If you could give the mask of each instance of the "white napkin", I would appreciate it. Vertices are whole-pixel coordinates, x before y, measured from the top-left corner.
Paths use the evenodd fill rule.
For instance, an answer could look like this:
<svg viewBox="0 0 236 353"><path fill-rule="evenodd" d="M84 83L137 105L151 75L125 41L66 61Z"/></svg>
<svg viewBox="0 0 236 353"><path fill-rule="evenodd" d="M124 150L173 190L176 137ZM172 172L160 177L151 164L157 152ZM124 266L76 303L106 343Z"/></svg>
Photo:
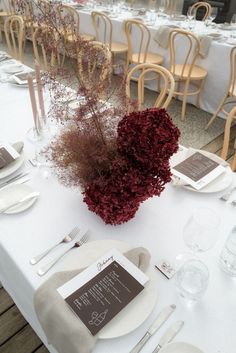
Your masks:
<svg viewBox="0 0 236 353"><path fill-rule="evenodd" d="M59 272L54 274L42 285L37 290L34 297L34 307L40 323L48 339L48 342L54 346L58 353L91 353L98 337L92 335L87 328L77 316L72 311L57 291L58 288L81 272L84 269L78 269L78 270ZM124 255L144 272L147 268L150 260L150 254L145 248L135 248L125 253Z"/></svg>
<svg viewBox="0 0 236 353"><path fill-rule="evenodd" d="M206 58L208 54L212 41L212 38L209 36L205 35L200 37L200 53L199 53L202 58Z"/></svg>
<svg viewBox="0 0 236 353"><path fill-rule="evenodd" d="M176 26L171 26L163 25L165 26L160 26L160 27L157 31L153 38L162 48L166 49L168 48L169 40L169 35L171 31L175 28L179 28Z"/></svg>

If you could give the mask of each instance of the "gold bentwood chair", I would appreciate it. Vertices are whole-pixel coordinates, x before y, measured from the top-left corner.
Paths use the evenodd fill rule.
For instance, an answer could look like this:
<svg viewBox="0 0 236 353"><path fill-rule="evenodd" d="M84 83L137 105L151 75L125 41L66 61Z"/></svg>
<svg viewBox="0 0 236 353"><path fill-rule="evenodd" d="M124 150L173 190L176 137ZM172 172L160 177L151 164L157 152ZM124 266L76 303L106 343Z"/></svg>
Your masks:
<svg viewBox="0 0 236 353"><path fill-rule="evenodd" d="M196 104L199 108L200 98L200 94L204 84L207 75L207 71L203 68L195 64L196 60L200 53L200 42L198 38L193 34L189 32L179 29L175 29L170 32L169 40L170 54L170 72L173 74L177 87L174 93L177 97L182 96L183 100L182 104L182 108L181 119L184 120L186 111L187 96L197 95L197 98ZM176 60L177 54L181 55L182 59L180 63ZM197 88L194 91L190 90L190 85ZM183 41L181 47L180 44L181 40Z"/></svg>
<svg viewBox="0 0 236 353"><path fill-rule="evenodd" d="M110 80L110 76L112 71L112 57L109 48L105 45L95 41L90 41L86 46L79 48L77 60L78 68L78 76L81 85L88 89L95 86L94 85L96 82L97 87L102 87L106 84L107 80ZM103 93L101 88L101 90L101 96Z"/></svg>
<svg viewBox="0 0 236 353"><path fill-rule="evenodd" d="M226 160L228 152L229 147L230 135L230 131L233 120L236 120L236 105L229 113L226 121L224 135L223 147L222 151L221 156L224 160ZM232 170L235 171L236 169L236 152L235 152L231 166ZM234 148L236 147L234 144Z"/></svg>
<svg viewBox="0 0 236 353"><path fill-rule="evenodd" d="M113 27L112 22L109 17L104 13L96 11L93 11L91 14L92 20L96 35L96 41L107 45L112 54L112 59L113 67L117 66L115 63L115 56L123 53L127 55L128 51L128 45L123 43L117 42L112 41L113 33Z"/></svg>
<svg viewBox="0 0 236 353"><path fill-rule="evenodd" d="M55 74L57 68L62 66L62 61L60 55L61 54L59 49L60 47L60 41L58 35L53 28L39 28L39 27L35 29L33 36L33 47L35 60L39 63L40 67L47 71L54 71Z"/></svg>
<svg viewBox="0 0 236 353"><path fill-rule="evenodd" d="M222 111L227 114L227 113L224 109L224 107L227 103L227 101L230 97L234 102L236 99L236 46L235 46L231 49L230 56L230 75L229 82L227 87L226 92L216 111L210 119L205 129L207 129L213 122L221 111Z"/></svg>
<svg viewBox="0 0 236 353"><path fill-rule="evenodd" d="M144 100L144 95L143 97L144 92L143 88L144 84L145 75L150 73L154 73L158 75L161 79L161 89L155 102L153 106L155 107L159 107L167 109L171 101L172 97L174 93L175 83L174 79L171 73L165 68L159 65L153 64L143 63L145 64L139 64L134 67L129 73L126 80L126 92L128 97L131 98L131 93L130 86L131 80L136 72L141 71L140 75L138 77L138 107L140 111L142 108L142 104Z"/></svg>
<svg viewBox="0 0 236 353"><path fill-rule="evenodd" d="M190 9L191 13L193 13L195 17L196 18L198 10L201 9L201 10L205 10L205 13L202 19L202 21L204 21L210 16L212 9L211 5L207 2L196 2L196 3L192 5Z"/></svg>
<svg viewBox="0 0 236 353"><path fill-rule="evenodd" d="M4 32L4 25L5 21L8 17L16 14L15 4L15 0L2 0L1 4L3 7L1 12L0 10L0 39L2 42L2 32Z"/></svg>
<svg viewBox="0 0 236 353"><path fill-rule="evenodd" d="M21 16L13 15L6 19L4 26L5 35L8 48L9 52L10 52L11 56L20 61L23 62L23 58L24 34L24 22Z"/></svg>
<svg viewBox="0 0 236 353"><path fill-rule="evenodd" d="M141 22L137 20L127 20L124 24L125 28L125 32L127 37L128 45L127 72L130 64L134 64L149 63L161 65L165 58L157 54L149 51L151 36L149 29ZM132 37L134 30L136 35ZM139 48L136 50L134 50L134 43L136 48Z"/></svg>

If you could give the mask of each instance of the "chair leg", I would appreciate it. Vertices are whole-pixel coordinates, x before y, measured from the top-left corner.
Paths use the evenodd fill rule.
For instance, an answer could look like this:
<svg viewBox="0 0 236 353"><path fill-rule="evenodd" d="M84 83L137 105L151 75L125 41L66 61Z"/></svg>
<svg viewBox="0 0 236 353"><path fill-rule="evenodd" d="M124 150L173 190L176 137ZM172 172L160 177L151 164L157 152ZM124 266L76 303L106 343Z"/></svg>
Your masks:
<svg viewBox="0 0 236 353"><path fill-rule="evenodd" d="M230 130L232 122L233 118L234 120L234 115L230 113L229 114L226 121L225 125L224 136L223 146L221 154L221 159L222 157L225 161L226 160L228 151L230 136Z"/></svg>
<svg viewBox="0 0 236 353"><path fill-rule="evenodd" d="M236 152L234 155L233 161L231 165L231 168L234 172L236 169Z"/></svg>
<svg viewBox="0 0 236 353"><path fill-rule="evenodd" d="M210 119L206 126L205 125L205 130L207 130L210 125L211 125L218 115L219 113L222 109L227 99L228 95L227 93L222 100L218 108L211 118Z"/></svg>
<svg viewBox="0 0 236 353"><path fill-rule="evenodd" d="M187 95L189 86L189 82L187 81L185 84L183 95L182 110L181 116L181 120L184 121L185 119L186 108L187 100Z"/></svg>
<svg viewBox="0 0 236 353"><path fill-rule="evenodd" d="M196 103L196 107L199 108L200 108L200 97L201 91L204 85L205 81L205 79L204 79L200 81L199 88L199 93L197 94Z"/></svg>

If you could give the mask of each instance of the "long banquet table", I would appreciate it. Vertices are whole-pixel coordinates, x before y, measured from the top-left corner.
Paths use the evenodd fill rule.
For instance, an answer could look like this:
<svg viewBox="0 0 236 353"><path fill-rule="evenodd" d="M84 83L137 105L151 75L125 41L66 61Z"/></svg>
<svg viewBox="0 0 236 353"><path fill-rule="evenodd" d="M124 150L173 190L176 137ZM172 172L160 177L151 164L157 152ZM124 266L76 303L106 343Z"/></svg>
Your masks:
<svg viewBox="0 0 236 353"><path fill-rule="evenodd" d="M160 310L167 305L174 303L177 307L175 312L164 326L155 335L143 349L142 353L151 353L165 329L173 322L177 320L184 320L184 327L175 340L189 342L199 347L205 353L235 353L236 341L235 331L236 323L236 304L235 300L236 284L235 280L224 273L218 266L219 253L228 234L235 224L235 208L231 204L222 202L218 198L221 193L201 194L175 187L169 184L159 198L155 197L142 204L134 219L127 223L116 227L106 225L94 214L88 211L86 206L82 201L82 196L78 190L65 188L52 176L45 180L42 170L28 166L27 158L31 157L34 151L34 147L26 138L26 133L33 123L28 90L5 83L0 85L0 105L1 109L0 122L0 140L6 140L12 142L24 140L26 162L22 169L29 169L32 176L31 180L28 184L34 189L40 191L40 198L32 207L21 213L13 215L0 214L0 280L13 299L25 318L30 324L45 344L51 353L55 353L53 347L49 345L36 317L33 305L33 296L38 287L54 273L65 269L62 260L44 277L40 277L35 273L41 264L35 266L29 265L29 259L60 240L62 236L76 225L82 228L90 228L92 236L90 240L111 239L126 242L133 246L143 246L151 252L151 267L162 258L173 259L178 254L187 251L182 238L182 230L187 219L197 207L208 207L219 213L221 217L221 222L218 241L214 248L199 256L208 266L210 273L210 282L206 293L202 300L193 306L188 306L184 301L180 300L175 288L175 279L167 280L159 271L154 272L157 289L157 299L156 304L150 316L135 330L124 336L107 340L98 340L93 353L128 353L146 331ZM55 252L47 257L42 263L46 263L55 256ZM236 175L233 175L233 184L236 185ZM65 248L58 249L58 253Z"/></svg>
<svg viewBox="0 0 236 353"><path fill-rule="evenodd" d="M222 41L217 41L213 40L210 46L208 54L203 58L199 57L196 64L205 68L208 72L204 87L201 94L200 108L210 113L214 113L215 112L227 89L228 82L230 77L230 52L233 45L227 43L227 38ZM150 51L162 55L165 59L163 65L168 69L170 60L169 49L161 48L154 39L160 26L165 25L175 25L187 28L186 21L181 23L180 21L174 22L166 18L159 18L154 25L148 25L151 34ZM113 41L128 43L124 32L123 21L133 16L128 12L121 14L117 13L117 16L112 16L111 19L113 26ZM91 18L90 12L81 10L79 10L80 20L80 29L81 33L87 33L95 35ZM207 30L202 22L196 21L195 27L193 30L195 34L206 35L207 31L210 33L217 31L214 27ZM183 55L185 43L180 41L176 59L177 61L181 59L182 53ZM134 32L132 34L134 39L133 44L133 50L138 50L139 45L137 40L138 34ZM196 103L196 96L188 96L188 102L194 104ZM222 35L228 37L231 35L232 31L221 31ZM226 116L221 113L222 118ZM100 25L100 30L102 33L102 29Z"/></svg>

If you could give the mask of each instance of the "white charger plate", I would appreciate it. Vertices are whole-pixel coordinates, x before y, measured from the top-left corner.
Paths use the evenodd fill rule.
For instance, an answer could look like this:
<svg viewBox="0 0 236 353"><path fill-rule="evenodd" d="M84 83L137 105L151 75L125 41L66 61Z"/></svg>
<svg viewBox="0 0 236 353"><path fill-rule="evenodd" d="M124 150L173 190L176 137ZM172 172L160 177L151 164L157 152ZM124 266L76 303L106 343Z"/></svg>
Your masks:
<svg viewBox="0 0 236 353"><path fill-rule="evenodd" d="M205 353L195 346L192 345L188 343L182 342L174 342L164 346L162 349L160 349L159 353Z"/></svg>
<svg viewBox="0 0 236 353"><path fill-rule="evenodd" d="M153 268L150 266L146 273L150 279L141 293L133 300L117 315L97 334L100 339L109 339L119 337L127 334L139 327L148 317L152 312L157 300L157 285L156 287L157 278ZM61 270L66 271L86 267L92 264L100 257L114 247L121 252L125 252L131 250L133 246L124 242L113 240L99 240L97 241L92 241L83 245L82 247L74 249L70 254L70 255L64 258Z"/></svg>
<svg viewBox="0 0 236 353"><path fill-rule="evenodd" d="M14 161L9 164L5 167L0 169L0 180L4 178L9 176L15 172L21 167L24 162L25 159L24 154L25 153L21 152L20 156Z"/></svg>
<svg viewBox="0 0 236 353"><path fill-rule="evenodd" d="M190 186L186 185L180 186L191 191L201 193L213 193L225 190L227 188L230 186L233 180L233 173L230 167L231 166L225 167L225 171L221 174L215 179L207 185L198 191ZM183 150L178 152L174 155L172 157L170 161L170 164L174 163L175 165L178 161L182 160L182 154L187 154L188 150L189 149L185 149ZM213 154L209 152L202 150L195 150L200 152L206 156L210 158ZM219 157L214 155L219 161L224 161Z"/></svg>
<svg viewBox="0 0 236 353"><path fill-rule="evenodd" d="M12 74L22 72L24 70L24 66L21 64L17 64L11 63L13 64L5 65L4 64L3 71L9 74Z"/></svg>
<svg viewBox="0 0 236 353"><path fill-rule="evenodd" d="M5 207L18 201L21 199L34 191L30 186L22 184L15 184L2 188L0 191L0 210ZM4 212L6 214L12 214L19 213L27 209L32 206L35 202L37 198L38 197L36 197L24 202L23 202L18 205L15 206Z"/></svg>

